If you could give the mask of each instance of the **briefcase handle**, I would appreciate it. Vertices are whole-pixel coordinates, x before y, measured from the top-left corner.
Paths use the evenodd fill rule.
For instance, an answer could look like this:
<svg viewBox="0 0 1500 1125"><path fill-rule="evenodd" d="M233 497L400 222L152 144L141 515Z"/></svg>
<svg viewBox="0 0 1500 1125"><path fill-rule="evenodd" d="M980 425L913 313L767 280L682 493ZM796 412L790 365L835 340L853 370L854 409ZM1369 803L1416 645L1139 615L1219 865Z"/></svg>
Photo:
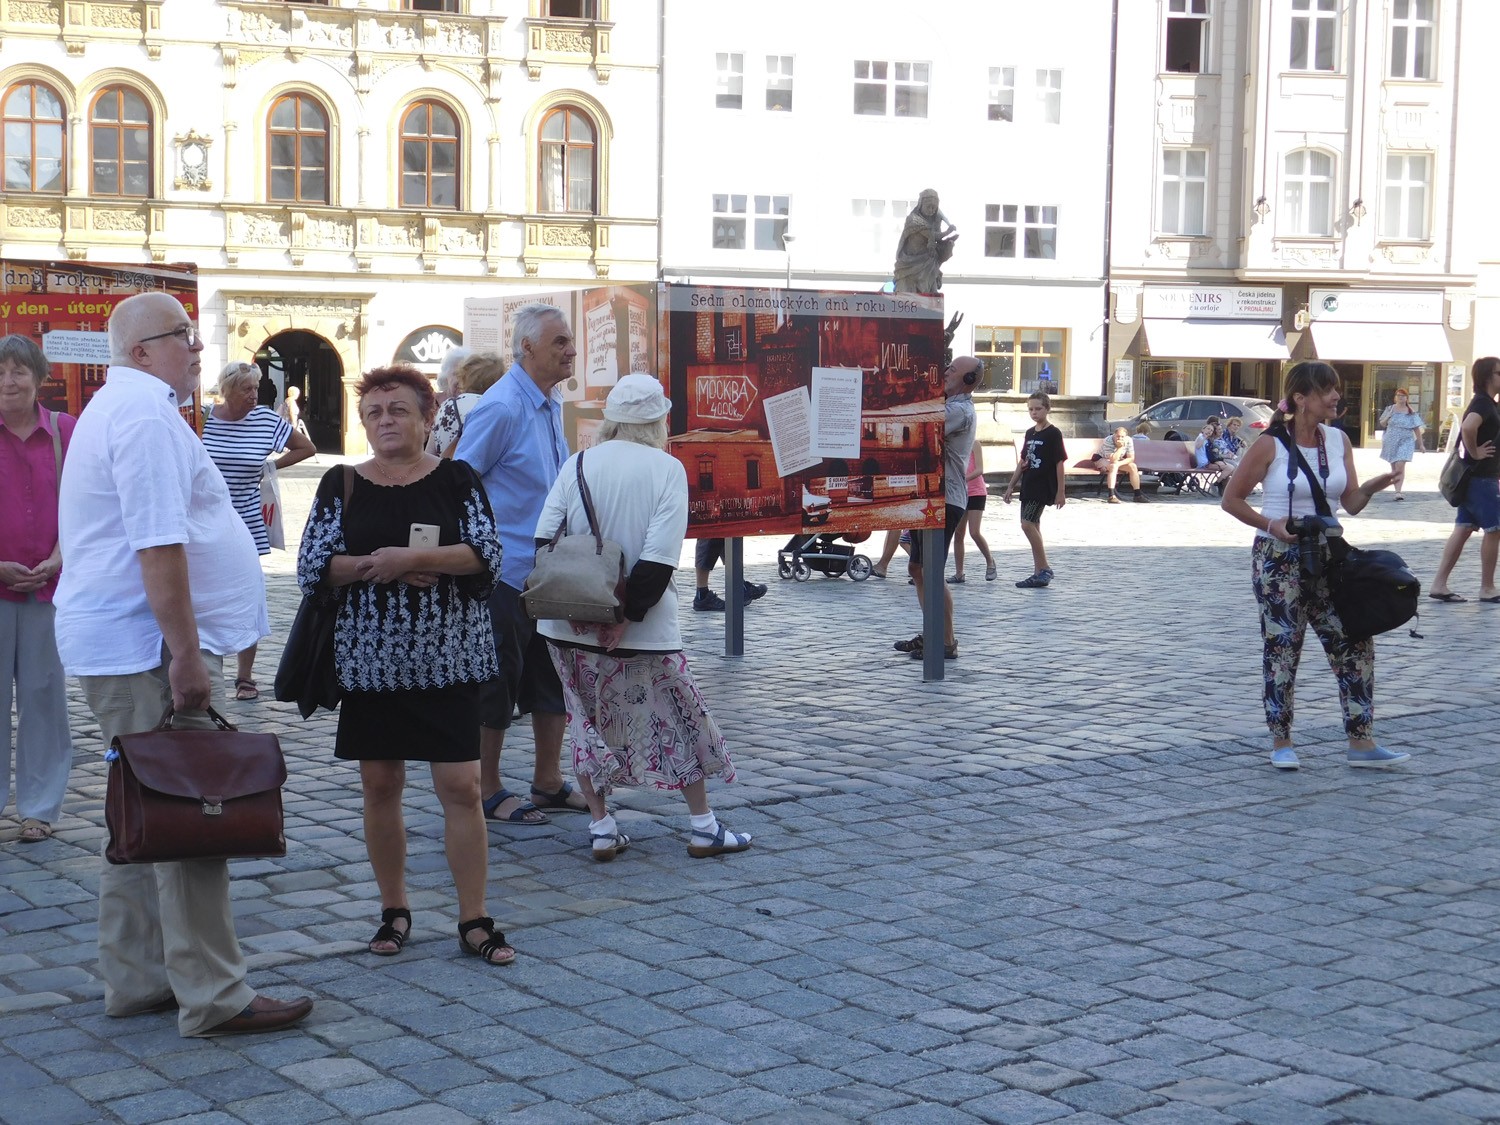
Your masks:
<svg viewBox="0 0 1500 1125"><path fill-rule="evenodd" d="M205 709L206 713L219 729L226 731L235 731L239 729L222 717L216 710L210 706ZM155 730L160 731L171 730L175 711L174 705L169 702Z"/></svg>

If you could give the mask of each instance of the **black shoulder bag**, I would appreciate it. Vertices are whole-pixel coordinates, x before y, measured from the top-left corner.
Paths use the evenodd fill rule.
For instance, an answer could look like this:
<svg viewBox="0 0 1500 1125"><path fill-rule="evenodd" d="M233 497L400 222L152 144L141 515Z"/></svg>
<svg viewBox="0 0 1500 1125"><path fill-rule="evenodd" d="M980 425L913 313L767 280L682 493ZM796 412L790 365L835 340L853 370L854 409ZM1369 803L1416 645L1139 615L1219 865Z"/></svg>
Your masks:
<svg viewBox="0 0 1500 1125"><path fill-rule="evenodd" d="M1340 537L1325 540L1327 544L1328 581L1331 599L1348 639L1358 642L1401 626L1417 615L1421 584L1398 553L1382 549L1365 550L1353 547ZM1288 510L1289 514L1298 467L1308 478L1317 514L1332 519L1332 512L1324 488L1297 446L1289 430L1282 426L1276 436L1288 450ZM1327 452L1321 428L1318 433L1320 473L1325 482L1329 472Z"/></svg>
<svg viewBox="0 0 1500 1125"><path fill-rule="evenodd" d="M303 597L287 637L274 682L274 699L285 702L295 702L302 717L306 719L319 707L335 711L342 699L342 690L335 665L334 644L335 626L339 608L339 598L335 591L321 589ZM354 469L346 464L343 468L343 513L347 512L353 486Z"/></svg>

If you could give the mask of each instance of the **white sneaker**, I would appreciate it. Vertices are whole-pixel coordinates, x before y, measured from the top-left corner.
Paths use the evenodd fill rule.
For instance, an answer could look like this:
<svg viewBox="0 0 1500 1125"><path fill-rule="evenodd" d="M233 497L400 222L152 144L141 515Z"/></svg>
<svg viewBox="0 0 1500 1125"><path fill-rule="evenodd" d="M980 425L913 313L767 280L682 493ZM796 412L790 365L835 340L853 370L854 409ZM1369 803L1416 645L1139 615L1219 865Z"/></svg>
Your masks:
<svg viewBox="0 0 1500 1125"><path fill-rule="evenodd" d="M1300 768L1300 762L1293 748L1280 748L1272 750L1270 758L1271 763L1275 768L1283 770L1296 770Z"/></svg>

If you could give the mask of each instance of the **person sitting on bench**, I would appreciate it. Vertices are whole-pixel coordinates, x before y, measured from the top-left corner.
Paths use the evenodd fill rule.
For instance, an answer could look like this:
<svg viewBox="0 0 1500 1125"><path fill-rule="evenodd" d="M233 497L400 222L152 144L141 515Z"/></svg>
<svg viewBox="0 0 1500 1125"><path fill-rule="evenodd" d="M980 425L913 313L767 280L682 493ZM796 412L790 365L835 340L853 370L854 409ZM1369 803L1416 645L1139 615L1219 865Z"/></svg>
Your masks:
<svg viewBox="0 0 1500 1125"><path fill-rule="evenodd" d="M1118 475L1123 468L1132 486L1135 503L1148 503L1142 492L1140 472L1135 460L1133 440L1122 425L1114 429L1104 440L1099 452L1091 458L1104 476L1109 504L1121 503L1115 491Z"/></svg>

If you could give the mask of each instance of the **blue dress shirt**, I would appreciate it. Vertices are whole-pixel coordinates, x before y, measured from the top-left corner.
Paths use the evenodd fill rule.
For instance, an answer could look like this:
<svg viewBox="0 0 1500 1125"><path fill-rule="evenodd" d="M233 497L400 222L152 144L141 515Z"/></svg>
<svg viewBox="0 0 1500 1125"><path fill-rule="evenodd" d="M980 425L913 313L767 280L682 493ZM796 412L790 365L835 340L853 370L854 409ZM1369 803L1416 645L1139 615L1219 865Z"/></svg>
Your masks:
<svg viewBox="0 0 1500 1125"><path fill-rule="evenodd" d="M559 401L544 394L519 364L513 364L504 376L484 393L468 416L454 456L470 464L479 473L491 503L503 552L500 581L520 591L534 565L537 523L547 495L560 468L570 454L564 435Z"/></svg>

